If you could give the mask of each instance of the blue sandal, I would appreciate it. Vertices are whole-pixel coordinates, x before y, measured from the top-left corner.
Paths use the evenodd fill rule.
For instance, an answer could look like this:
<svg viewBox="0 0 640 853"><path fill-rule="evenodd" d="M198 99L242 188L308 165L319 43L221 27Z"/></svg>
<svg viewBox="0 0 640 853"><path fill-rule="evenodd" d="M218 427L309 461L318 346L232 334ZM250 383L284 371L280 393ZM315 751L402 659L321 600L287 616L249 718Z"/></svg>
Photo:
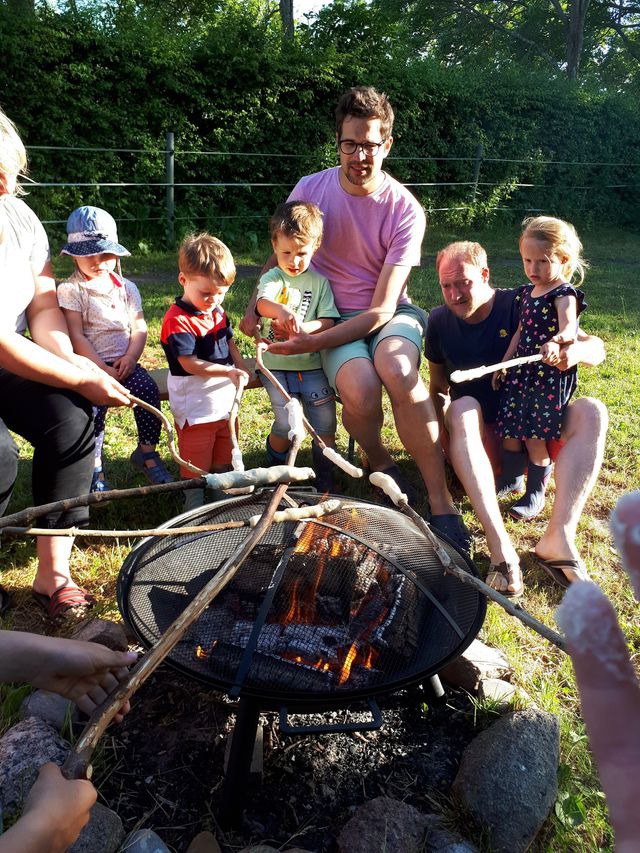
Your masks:
<svg viewBox="0 0 640 853"><path fill-rule="evenodd" d="M111 490L111 486L104 476L103 469L101 466L94 469L90 490L91 493L102 492L106 492Z"/></svg>
<svg viewBox="0 0 640 853"><path fill-rule="evenodd" d="M162 461L157 451L143 452L139 446L130 456L130 461L134 468L144 474L151 485L158 485L175 481ZM145 461L155 459L155 465L151 467L145 466Z"/></svg>

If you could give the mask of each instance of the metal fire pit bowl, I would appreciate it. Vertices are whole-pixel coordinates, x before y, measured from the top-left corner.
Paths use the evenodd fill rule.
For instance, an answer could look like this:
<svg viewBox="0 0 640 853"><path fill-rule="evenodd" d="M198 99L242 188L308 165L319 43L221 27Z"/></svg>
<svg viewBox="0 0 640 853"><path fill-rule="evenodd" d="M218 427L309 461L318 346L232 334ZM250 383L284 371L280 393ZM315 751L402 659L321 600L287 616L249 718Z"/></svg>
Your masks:
<svg viewBox="0 0 640 853"><path fill-rule="evenodd" d="M235 576L188 631L166 660L172 667L234 697L249 698L265 709L282 705L326 708L393 691L433 676L472 642L481 626L486 612L486 598L445 572L432 546L401 512L362 501L349 501L349 508L311 522L275 523ZM121 569L117 590L121 614L143 646L151 647L248 534L247 527L143 540L130 552ZM252 494L223 500L172 519L164 527L194 526L246 519L262 511L273 492L267 489ZM474 565L441 535L437 536L456 563L470 573L477 575ZM322 499L316 493L298 490L287 493L299 504L316 504Z"/></svg>

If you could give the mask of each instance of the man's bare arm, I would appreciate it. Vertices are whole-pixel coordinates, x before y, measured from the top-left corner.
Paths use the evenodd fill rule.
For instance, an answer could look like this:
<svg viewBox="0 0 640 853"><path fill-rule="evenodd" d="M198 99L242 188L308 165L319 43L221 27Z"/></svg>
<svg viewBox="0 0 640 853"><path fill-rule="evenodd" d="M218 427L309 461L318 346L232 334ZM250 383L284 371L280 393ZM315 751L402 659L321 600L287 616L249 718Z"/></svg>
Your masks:
<svg viewBox="0 0 640 853"><path fill-rule="evenodd" d="M555 366L561 370L566 370L579 364L589 367L593 367L597 366L603 362L606 356L606 352L603 340L596 336L587 335L581 330L579 330L576 341L561 348L559 361Z"/></svg>
<svg viewBox="0 0 640 853"><path fill-rule="evenodd" d="M447 377L445 365L429 361L429 395L433 403L441 431L444 427L444 416L449 400L449 381Z"/></svg>
<svg viewBox="0 0 640 853"><path fill-rule="evenodd" d="M393 317L398 304L399 298L410 271L411 267L389 264L385 264L380 274L370 307L361 313L324 331L311 335L302 334L270 346L268 350L280 354L291 354L303 352L315 352L336 347L365 337L380 328Z"/></svg>

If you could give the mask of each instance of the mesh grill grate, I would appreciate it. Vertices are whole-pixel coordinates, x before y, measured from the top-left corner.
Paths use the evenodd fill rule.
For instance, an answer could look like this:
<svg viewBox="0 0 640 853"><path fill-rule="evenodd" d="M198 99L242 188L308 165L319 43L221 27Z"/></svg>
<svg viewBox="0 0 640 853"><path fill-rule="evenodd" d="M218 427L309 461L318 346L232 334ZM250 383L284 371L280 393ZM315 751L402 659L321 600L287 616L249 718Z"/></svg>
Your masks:
<svg viewBox="0 0 640 853"><path fill-rule="evenodd" d="M432 546L400 512L355 500L350 507L317 522L273 524L237 574L189 630L167 661L181 670L224 689L277 700L326 701L327 697L366 695L386 691L434 673L468 646L481 626L486 606L484 596L444 572ZM248 535L247 527L140 542L125 560L117 586L122 614L144 645L152 645ZM204 507L172 521L166 526L201 525L245 519L263 510L271 493L267 490ZM455 549L440 539L454 561L468 571L474 568ZM317 503L321 496L304 492L288 492L299 503ZM274 571L282 575L274 584Z"/></svg>

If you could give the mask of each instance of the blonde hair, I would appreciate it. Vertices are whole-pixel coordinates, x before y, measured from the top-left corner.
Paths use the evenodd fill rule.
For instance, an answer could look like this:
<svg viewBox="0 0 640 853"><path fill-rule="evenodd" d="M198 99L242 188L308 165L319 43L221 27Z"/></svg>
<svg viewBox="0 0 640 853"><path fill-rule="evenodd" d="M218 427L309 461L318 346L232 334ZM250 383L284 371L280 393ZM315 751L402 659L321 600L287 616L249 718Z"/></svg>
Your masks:
<svg viewBox="0 0 640 853"><path fill-rule="evenodd" d="M561 259L563 275L569 283L574 276L578 276L577 285L582 284L588 264L582 256L583 246L573 225L563 220L548 216L527 217L522 223L522 231L519 242L520 248L525 237L533 239L545 244L548 256L556 255Z"/></svg>
<svg viewBox="0 0 640 853"><path fill-rule="evenodd" d="M488 261L486 251L479 243L471 241L457 241L448 245L437 253L435 265L438 272L443 260L450 258L460 258L479 268L483 269L488 268Z"/></svg>
<svg viewBox="0 0 640 853"><path fill-rule="evenodd" d="M27 156L25 147L14 124L0 108L0 184L6 175L12 175L25 174L27 170ZM13 195L21 195L25 193L17 182Z"/></svg>
<svg viewBox="0 0 640 853"><path fill-rule="evenodd" d="M206 232L185 236L179 248L179 269L183 274L204 275L219 279L228 285L232 284L236 275L235 265L231 252L223 242Z"/></svg>
<svg viewBox="0 0 640 853"><path fill-rule="evenodd" d="M269 224L270 236L273 243L279 234L299 240L314 242L316 249L321 243L323 232L323 213L315 204L296 200L278 205L271 218Z"/></svg>

